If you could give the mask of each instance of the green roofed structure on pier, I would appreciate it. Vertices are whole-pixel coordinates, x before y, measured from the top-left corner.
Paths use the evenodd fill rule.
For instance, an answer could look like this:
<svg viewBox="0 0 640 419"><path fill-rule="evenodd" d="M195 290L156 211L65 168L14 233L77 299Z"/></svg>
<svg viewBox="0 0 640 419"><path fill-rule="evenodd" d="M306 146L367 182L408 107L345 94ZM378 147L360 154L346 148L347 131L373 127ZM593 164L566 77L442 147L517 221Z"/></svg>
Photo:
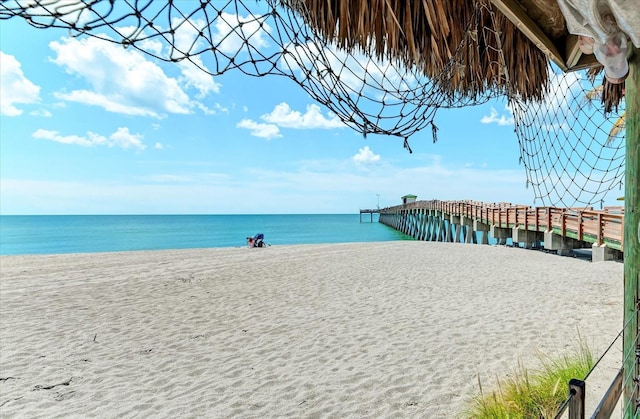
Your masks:
<svg viewBox="0 0 640 419"><path fill-rule="evenodd" d="M409 194L401 197L402 201L403 204L407 204L416 201L417 197L416 195Z"/></svg>

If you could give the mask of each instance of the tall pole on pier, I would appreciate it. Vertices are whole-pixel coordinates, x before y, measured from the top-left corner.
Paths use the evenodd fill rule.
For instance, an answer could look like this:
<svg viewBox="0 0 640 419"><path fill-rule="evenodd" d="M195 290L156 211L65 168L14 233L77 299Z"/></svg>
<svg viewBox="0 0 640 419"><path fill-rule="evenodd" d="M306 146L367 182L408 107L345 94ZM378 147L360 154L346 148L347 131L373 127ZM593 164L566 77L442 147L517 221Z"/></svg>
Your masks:
<svg viewBox="0 0 640 419"><path fill-rule="evenodd" d="M640 395L638 388L638 380L640 376L639 356L640 343L638 339L639 331L638 310L640 303L640 129L640 50L632 47L632 54L629 60L629 73L625 84L626 116L625 193L624 242L624 313L623 350L623 376L625 413L638 413L638 399Z"/></svg>
<svg viewBox="0 0 640 419"><path fill-rule="evenodd" d="M380 198L380 194L376 194L377 196L377 209L380 209L379 198Z"/></svg>

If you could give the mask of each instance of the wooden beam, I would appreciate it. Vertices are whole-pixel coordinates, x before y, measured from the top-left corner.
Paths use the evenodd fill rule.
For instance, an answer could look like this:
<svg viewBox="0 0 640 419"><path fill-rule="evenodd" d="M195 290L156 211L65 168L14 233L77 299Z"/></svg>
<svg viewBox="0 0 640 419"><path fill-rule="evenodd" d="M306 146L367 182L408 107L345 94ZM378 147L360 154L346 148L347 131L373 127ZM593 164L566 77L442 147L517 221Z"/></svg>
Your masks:
<svg viewBox="0 0 640 419"><path fill-rule="evenodd" d="M561 55L556 46L551 40L540 28L536 23L532 21L516 0L491 0L491 3L497 7L511 22L545 54L557 65L564 71L568 71L568 67L563 56Z"/></svg>
<svg viewBox="0 0 640 419"><path fill-rule="evenodd" d="M637 350L639 329L638 306L640 299L640 128L640 49L633 48L629 60L629 75L626 81L626 143L625 166L625 192L624 253L624 319L623 342L624 406L629 406L630 412L624 412L626 417L637 417L636 398L640 396L637 392L637 385L634 381L640 372Z"/></svg>
<svg viewBox="0 0 640 419"><path fill-rule="evenodd" d="M576 71L590 68L598 66L601 66L593 54L582 54L578 44L578 36L570 34L567 39L566 46L566 55L565 60L567 67L567 71Z"/></svg>
<svg viewBox="0 0 640 419"><path fill-rule="evenodd" d="M577 63L570 67L567 71L576 71L590 68L602 65L597 60L593 54L584 55L586 54L581 54Z"/></svg>
<svg viewBox="0 0 640 419"><path fill-rule="evenodd" d="M569 35L566 44L566 48L565 61L568 69L572 70L573 68L578 62L582 55L582 53L579 47L578 36L574 35Z"/></svg>
<svg viewBox="0 0 640 419"><path fill-rule="evenodd" d="M623 371L620 369L600 403L592 415L591 419L602 419L611 418L613 412L620 398L622 391L622 385Z"/></svg>

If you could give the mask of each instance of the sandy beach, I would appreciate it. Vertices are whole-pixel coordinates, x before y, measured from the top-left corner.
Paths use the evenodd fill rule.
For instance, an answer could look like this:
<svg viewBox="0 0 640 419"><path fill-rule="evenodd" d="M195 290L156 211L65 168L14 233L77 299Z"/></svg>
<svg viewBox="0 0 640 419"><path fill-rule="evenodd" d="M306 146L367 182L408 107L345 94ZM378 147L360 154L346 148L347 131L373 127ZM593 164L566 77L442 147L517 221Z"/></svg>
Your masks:
<svg viewBox="0 0 640 419"><path fill-rule="evenodd" d="M396 242L163 251L41 256L2 256L0 260L0 416L4 418L102 417L215 418L459 418L468 408L481 380L485 392L494 388L496 377L506 378L519 364L537 368L540 353L551 356L573 353L579 347L579 334L598 357L611 343L622 327L623 264L619 262L596 263L519 248L409 241ZM621 361L619 345L586 382L590 392L604 392ZM587 405L598 402L591 396Z"/></svg>

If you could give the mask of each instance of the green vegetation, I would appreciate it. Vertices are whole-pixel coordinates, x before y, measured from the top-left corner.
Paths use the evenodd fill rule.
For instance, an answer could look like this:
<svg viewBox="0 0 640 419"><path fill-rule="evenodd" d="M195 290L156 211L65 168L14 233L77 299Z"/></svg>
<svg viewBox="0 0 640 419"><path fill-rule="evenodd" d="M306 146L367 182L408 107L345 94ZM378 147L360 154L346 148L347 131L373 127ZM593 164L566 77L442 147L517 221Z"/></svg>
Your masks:
<svg viewBox="0 0 640 419"><path fill-rule="evenodd" d="M520 363L513 376L503 381L498 380L498 390L490 394L483 394L482 387L480 382L480 395L475 398L474 405L468 414L469 418L513 419L518 418L554 418L559 408L568 396L568 382L573 378L584 379L593 366L595 361L589 348L581 342L579 351L571 356L563 356L557 359L551 359L545 356L539 356L543 367L538 370L530 372Z"/></svg>

